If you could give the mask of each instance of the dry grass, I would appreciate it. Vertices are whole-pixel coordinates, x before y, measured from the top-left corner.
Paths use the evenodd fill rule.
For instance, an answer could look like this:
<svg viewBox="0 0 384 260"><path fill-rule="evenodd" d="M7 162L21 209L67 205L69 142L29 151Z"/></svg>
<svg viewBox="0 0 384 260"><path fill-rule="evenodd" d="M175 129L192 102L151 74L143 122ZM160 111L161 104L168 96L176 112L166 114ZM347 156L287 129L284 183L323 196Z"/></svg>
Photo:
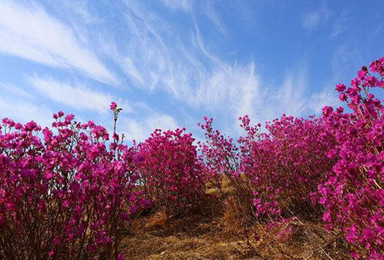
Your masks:
<svg viewBox="0 0 384 260"><path fill-rule="evenodd" d="M192 213L182 218L167 221L164 213L158 212L151 216L143 218L137 221L134 226L135 231L131 236L126 238L125 243L126 247L124 252L129 259L246 259L255 255L250 254L250 251L243 248L246 242L241 235L226 230L225 223L223 223L222 213L216 216L214 213L220 213L220 207L215 210L204 214L197 212Z"/></svg>
<svg viewBox="0 0 384 260"><path fill-rule="evenodd" d="M212 188L207 190L209 196L199 208L185 216L180 218L167 220L164 213L157 212L149 216L141 217L135 220L132 233L123 240L123 252L128 259L234 259L349 259L348 251L343 240L337 239L330 233L325 231L319 224L301 221L295 221L271 230L264 225L258 223L246 226L239 222L231 204L224 205L216 189ZM279 236L279 232L288 227L293 229L289 236ZM231 188L226 182L223 189L230 194Z"/></svg>

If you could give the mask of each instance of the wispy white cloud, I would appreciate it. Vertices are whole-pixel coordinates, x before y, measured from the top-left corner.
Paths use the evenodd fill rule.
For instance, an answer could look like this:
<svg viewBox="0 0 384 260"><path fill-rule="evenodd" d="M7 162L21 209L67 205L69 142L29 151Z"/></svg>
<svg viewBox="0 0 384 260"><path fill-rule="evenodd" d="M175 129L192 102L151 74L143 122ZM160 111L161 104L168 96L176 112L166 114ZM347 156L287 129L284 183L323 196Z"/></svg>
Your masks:
<svg viewBox="0 0 384 260"><path fill-rule="evenodd" d="M384 22L383 22L378 25L373 33L373 35L377 35L378 34L382 31L383 31L384 27Z"/></svg>
<svg viewBox="0 0 384 260"><path fill-rule="evenodd" d="M258 79L259 90L251 95L248 93L245 94L243 100L241 100L239 104L247 104L243 101L248 99L248 110L253 113L252 121L263 123L279 117L283 114L295 116L302 116L304 112L308 112L308 94L307 71L305 66L299 66L299 69L288 72L281 83L277 82L266 84L262 84L260 75ZM253 99L249 98L253 95ZM300 71L300 73L296 72Z"/></svg>
<svg viewBox="0 0 384 260"><path fill-rule="evenodd" d="M230 132L237 127L238 117L248 113L254 122L261 122L278 117L283 113L302 117L309 113L318 113L324 105L337 103L333 88L309 86L309 78L305 69L301 68L288 72L281 80L278 73L277 79L265 79L256 61L244 56L246 52L226 48L243 46L220 43L233 27L226 27L228 21L223 19L227 13L219 11L218 0L158 0L168 11L163 8L152 8L154 2L129 0L101 1L92 7L89 0L82 0L74 4L64 0L57 0L57 7L45 1L47 9L33 0L0 0L0 54L11 55L61 69L82 74L90 78L113 85L125 79L128 86L136 89L114 89L114 94L90 88L86 80L61 80L61 73L54 78L35 76L27 79L33 87L29 89L0 84L0 114L26 121L32 119L49 122L52 114L49 108L67 106L76 109L80 115L95 111L99 120L112 123L108 106L111 100L116 100L124 109L119 120L119 126L129 139L144 140L155 128L172 129L178 126L177 118L182 125L192 126L204 113L219 119L222 128ZM221 6L232 9L231 18L242 21L237 29L252 32L264 26L259 20L267 9L262 7L272 2L233 0L230 5ZM328 24L333 36L341 35L347 28L341 15L340 20L323 2L318 8L300 17L304 29L312 32ZM332 66L336 79L354 68L357 62L353 46L346 44L335 48ZM255 51L255 60L260 61L266 54ZM384 27L382 23L371 38L381 33ZM149 106L138 101L147 99L155 102ZM234 56L229 54L238 52L241 61L232 60ZM181 22L169 22L182 17ZM277 73L285 68L279 66ZM273 1L276 6L281 4L277 1ZM124 95L131 95L125 100ZM36 70L32 67L25 70Z"/></svg>
<svg viewBox="0 0 384 260"><path fill-rule="evenodd" d="M308 13L304 15L302 22L302 24L303 28L309 31L313 31L314 30L322 24L328 21L329 18L331 13L327 7L326 6L324 1L319 9Z"/></svg>
<svg viewBox="0 0 384 260"><path fill-rule="evenodd" d="M198 1L184 0L159 0L163 5L170 10L175 11L177 10L186 12L191 14L192 17L197 14L203 14L212 24L216 29L219 32L223 35L227 35L227 31L222 20L221 19L215 7L215 1L209 0Z"/></svg>
<svg viewBox="0 0 384 260"><path fill-rule="evenodd" d="M164 114L160 114L153 116L146 119L146 123L148 127L148 130L152 129L153 130L156 128L166 130L170 129L173 130L178 127L177 124L176 120L172 117L168 115Z"/></svg>
<svg viewBox="0 0 384 260"><path fill-rule="evenodd" d="M346 77L348 72L356 70L363 61L359 59L361 56L357 49L352 44L348 43L344 43L336 47L335 48L332 55L331 66L332 66L333 76L334 79L339 81Z"/></svg>
<svg viewBox="0 0 384 260"><path fill-rule="evenodd" d="M220 66L205 78L202 81L196 90L191 90L189 97L185 97L186 100L196 107L203 106L212 110L213 111L219 109L225 112L229 112L231 116L235 119L242 115L247 114L252 117L256 117L256 111L261 104L260 99L260 89L261 81L259 76L255 72L255 65L252 63L246 66L241 66L237 65L233 66L224 65Z"/></svg>
<svg viewBox="0 0 384 260"><path fill-rule="evenodd" d="M349 20L350 20L349 12L347 10L343 10L338 16L333 26L333 30L332 35L333 36L335 37L340 35L347 30L348 27L350 22Z"/></svg>
<svg viewBox="0 0 384 260"><path fill-rule="evenodd" d="M276 99L279 105L282 109L284 113L291 115L297 116L301 115L305 107L305 91L307 88L307 73L301 71L297 76L293 76L293 73L288 73L281 87L277 93Z"/></svg>
<svg viewBox="0 0 384 260"><path fill-rule="evenodd" d="M89 77L102 82L110 84L117 84L116 76L85 46L79 40L70 28L46 12L43 7L36 4L25 4L17 3L13 1L5 0L0 4L0 52L4 54L16 56L50 66L58 67L66 69L74 69Z"/></svg>
<svg viewBox="0 0 384 260"><path fill-rule="evenodd" d="M323 107L327 106L331 106L336 107L341 104L338 98L335 90L334 87L329 86L325 86L322 91L317 93L312 94L308 100L308 106L309 110L316 113L320 113Z"/></svg>
<svg viewBox="0 0 384 260"><path fill-rule="evenodd" d="M52 113L48 107L44 106L35 104L30 102L26 99L22 99L19 97L10 97L0 96L0 118L3 118L7 117L20 122L25 123L33 120L42 126L49 127L53 121L52 117Z"/></svg>
<svg viewBox="0 0 384 260"><path fill-rule="evenodd" d="M94 111L99 113L104 114L108 112L108 107L113 98L111 95L99 92L86 87L78 83L74 83L62 82L49 77L42 78L42 77L35 76L30 78L30 82L33 86L40 94L40 95L50 99L57 103L71 107L78 110L87 110Z"/></svg>
<svg viewBox="0 0 384 260"><path fill-rule="evenodd" d="M222 65L222 61L208 50L208 48L205 43L201 36L199 28L196 22L194 22L195 32L193 39L193 41L195 45L206 58L215 65L219 67L221 63Z"/></svg>
<svg viewBox="0 0 384 260"><path fill-rule="evenodd" d="M71 13L73 17L73 15L78 18L83 22L87 24L98 24L102 22L103 20L98 17L95 13L91 11L90 6L92 5L88 4L91 2L88 0L82 0L76 1L75 5L73 2L72 2L64 0L59 0L60 4L61 4L60 7L63 7L68 9Z"/></svg>
<svg viewBox="0 0 384 260"><path fill-rule="evenodd" d="M296 71L288 73L282 81L269 86L264 83L254 61L240 63L227 61L217 54L215 47L200 30L200 23L191 15L192 26L184 32L183 37L175 32L174 24L169 24L165 18L141 3L125 0L126 8L122 11L125 18L127 31L127 42L124 49L118 48L114 41L101 37L102 47L105 53L109 55L132 82L134 86L150 91L156 90L167 93L169 98L195 111L203 111L221 117L227 131L237 131L238 117L248 114L254 122L262 122L278 117L283 113L300 117L309 111L315 113L320 109L310 104L316 99L331 100L326 91L311 95L308 86L306 69L302 66ZM157 125L164 121L171 126L176 125L176 119L164 117L162 113L149 112L144 115L141 120L133 117L124 123L127 134L137 139L141 139ZM323 8L321 12L328 14L327 8Z"/></svg>
<svg viewBox="0 0 384 260"><path fill-rule="evenodd" d="M199 24L192 18L193 27L191 28L190 37L191 41L186 42L178 40L166 29L170 26L162 18L146 10L144 6L132 4L127 7L127 21L132 40L126 53L118 55L115 47L110 44L106 44L108 50L116 57L123 57L119 63L126 75L134 81L137 85L151 90L156 89L165 91L178 101L194 109L203 109L223 116L230 131L237 128L238 117L247 114L255 121L262 122L279 116L283 113L299 116L309 109L307 93L307 77L304 69L300 68L301 74L288 74L284 81L279 85L267 87L262 87L262 78L257 71L254 61L246 63L229 63L220 58L205 41L199 29ZM139 132L139 122L131 121L129 126Z"/></svg>
<svg viewBox="0 0 384 260"><path fill-rule="evenodd" d="M142 141L149 137L152 132L156 129L168 130L172 130L177 129L178 125L175 119L169 115L158 113L154 113L144 118L139 120L135 118L126 118L122 119L120 126L121 132L125 134L128 140L132 140L133 139L137 141Z"/></svg>
<svg viewBox="0 0 384 260"><path fill-rule="evenodd" d="M206 0L201 3L201 10L212 23L219 32L223 35L227 35L227 31L223 22L214 6L214 1L210 0Z"/></svg>
<svg viewBox="0 0 384 260"><path fill-rule="evenodd" d="M338 99L333 88L329 86L326 86L318 91L310 91L308 79L308 70L307 66L302 64L295 69L287 73L281 84L275 83L272 85L261 88L256 96L258 102L254 102L250 103L250 109L254 108L256 121L262 123L279 117L283 114L297 117L320 113L322 108L327 105L335 106L339 104Z"/></svg>
<svg viewBox="0 0 384 260"><path fill-rule="evenodd" d="M39 100L36 96L24 89L20 87L10 84L0 83L0 119L7 117L19 122L25 123L33 120L43 126L50 126L52 120L52 114L49 108L42 103L36 104Z"/></svg>
<svg viewBox="0 0 384 260"><path fill-rule="evenodd" d="M138 83L138 84L142 85L144 84L144 80L141 74L137 68L134 61L129 57L125 57L121 59L121 65L124 72L133 79L137 81Z"/></svg>
<svg viewBox="0 0 384 260"><path fill-rule="evenodd" d="M180 10L189 11L192 7L192 1L190 0L160 0L166 7L172 10Z"/></svg>
<svg viewBox="0 0 384 260"><path fill-rule="evenodd" d="M1 83L0 84L0 94L3 95L18 97L28 99L35 99L37 98L23 89L19 87L12 85Z"/></svg>

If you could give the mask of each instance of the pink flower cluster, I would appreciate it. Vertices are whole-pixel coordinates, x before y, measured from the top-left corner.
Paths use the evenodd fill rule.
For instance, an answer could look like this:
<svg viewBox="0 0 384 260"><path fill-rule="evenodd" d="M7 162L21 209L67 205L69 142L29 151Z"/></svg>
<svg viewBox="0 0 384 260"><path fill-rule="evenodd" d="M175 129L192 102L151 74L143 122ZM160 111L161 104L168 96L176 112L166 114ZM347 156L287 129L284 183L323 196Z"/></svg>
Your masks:
<svg viewBox="0 0 384 260"><path fill-rule="evenodd" d="M42 128L33 121L23 125L6 118L2 122L0 140L0 259L12 256L16 259L25 259L31 257L38 259L90 259L95 256L120 259L119 244L125 231L125 223L137 207L145 206L145 202L140 198L140 194L134 191L138 177L134 167L131 149L124 145L115 143L108 145L109 136L106 129L90 121L84 124L74 120L74 116L60 112L54 115L53 129Z"/></svg>
<svg viewBox="0 0 384 260"><path fill-rule="evenodd" d="M157 128L147 140L137 146L137 168L140 174L144 187L148 199L152 201L154 205L165 210L167 217L181 214L189 208L196 205L201 200L204 195L204 183L205 179L202 164L198 157L196 148L193 143L194 139L190 133L185 133L185 129L177 129L173 131L170 130L163 132Z"/></svg>
<svg viewBox="0 0 384 260"><path fill-rule="evenodd" d="M341 106L335 110L330 107L323 108L323 119L326 123L325 133L332 135L336 140L336 145L328 150L328 157L336 161L332 171L327 172L324 181L319 184L318 190L320 198L319 202L326 209L322 219L328 224L328 228L344 233L347 241L353 246L352 256L356 258L383 259L384 255L384 105L372 92L380 96L384 87L384 57L371 63L370 71L364 66L358 73L357 78L353 79L349 88L342 84L337 85L336 89L339 93L340 100L347 103L350 110L347 114Z"/></svg>
<svg viewBox="0 0 384 260"><path fill-rule="evenodd" d="M332 169L333 161L326 156L328 148L333 146L335 142L331 135L324 133L325 123L320 119L312 118L308 119L288 117L284 115L280 120L276 119L271 123L267 123L266 128L267 132L260 132L261 124L251 126L249 116L240 117L242 127L247 134L238 139L237 145L229 138L212 128L212 119L207 120L201 127L205 130L206 142L201 145L201 151L210 173L212 183L220 188L220 181L224 175L230 180L234 189L236 200L244 214L252 214L259 218L268 217L291 217L292 215L317 216L321 215L321 207L317 203L317 186L324 177L326 172Z"/></svg>
<svg viewBox="0 0 384 260"><path fill-rule="evenodd" d="M257 134L256 128L250 126L247 117L242 118L242 125L248 135L239 139L240 146L242 151L240 171L253 180L254 194L254 203L256 215L279 216L289 217L293 215L297 216L314 217L320 214L320 210L316 202L316 193L318 184L323 180L325 173L332 169L333 161L326 156L327 148L334 146L334 138L324 133L324 124L322 120L313 118L308 119L288 117L283 115L280 120L275 120L271 123L267 123L266 128L269 132Z"/></svg>
<svg viewBox="0 0 384 260"><path fill-rule="evenodd" d="M244 215L253 214L260 219L273 221L286 219L292 217L302 217L314 219L321 217L326 227L343 236L350 245L353 258L376 259L384 259L384 105L373 93L382 97L384 85L384 57L371 63L369 69L364 66L358 73L357 78L353 79L348 89L343 83L336 86L341 101L346 102L350 111L346 113L341 106L335 110L331 107L324 107L322 117L296 118L284 116L266 124L265 131L261 131L261 124L251 126L248 116L240 118L242 128L246 131L246 135L239 138L237 143L212 128L212 119L205 119L206 123L200 127L205 130L206 142L201 145L201 151L207 168L214 183L220 188L220 180L224 175L231 181L235 191L234 195ZM252 199L247 195L253 193Z"/></svg>

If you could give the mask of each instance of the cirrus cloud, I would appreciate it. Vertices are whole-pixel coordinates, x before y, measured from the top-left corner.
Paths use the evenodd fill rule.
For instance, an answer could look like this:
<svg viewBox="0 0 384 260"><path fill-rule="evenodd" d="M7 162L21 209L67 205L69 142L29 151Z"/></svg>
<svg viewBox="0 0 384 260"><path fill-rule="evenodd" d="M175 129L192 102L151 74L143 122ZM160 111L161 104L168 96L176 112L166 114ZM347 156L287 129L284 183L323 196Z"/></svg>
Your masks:
<svg viewBox="0 0 384 260"><path fill-rule="evenodd" d="M98 59L96 55L84 46L71 29L71 28L46 12L44 8L35 4L28 5L6 0L1 2L0 7L0 52L9 55L16 56L42 64L58 68L75 70L89 77L98 81L110 84L117 84L117 77Z"/></svg>

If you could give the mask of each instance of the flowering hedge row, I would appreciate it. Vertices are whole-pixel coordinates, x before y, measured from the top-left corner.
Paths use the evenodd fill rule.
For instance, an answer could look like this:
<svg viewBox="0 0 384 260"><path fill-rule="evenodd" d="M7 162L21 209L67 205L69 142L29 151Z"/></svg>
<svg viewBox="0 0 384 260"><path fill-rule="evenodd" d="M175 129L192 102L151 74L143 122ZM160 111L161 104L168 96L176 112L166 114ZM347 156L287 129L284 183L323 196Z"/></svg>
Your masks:
<svg viewBox="0 0 384 260"><path fill-rule="evenodd" d="M87 258L97 255L118 258L118 247L123 234L123 222L127 220L136 207L144 203L133 189L138 178L132 162L131 150L126 146L114 142L107 146L108 134L104 127L95 125L92 121L83 124L74 120L74 115L54 114L55 121L52 129L42 128L32 121L24 125L5 118L1 127L0 144L0 253L2 258L12 256L17 259L25 259L32 256L38 259L49 259L66 258L70 259Z"/></svg>
<svg viewBox="0 0 384 260"><path fill-rule="evenodd" d="M87 123L76 122L73 115L64 115L63 111L53 116L55 120L51 128L42 128L33 121L24 125L5 118L2 122L0 137L0 258L12 256L17 259L24 259L32 256L38 259L87 259L95 257L122 259L119 246L131 219L139 214L141 210L153 205L165 210L168 216L179 214L199 202L204 194L203 166L197 155L197 151L191 134L185 133L185 129L162 132L158 129L145 142L129 147L123 144L122 139L116 132L116 125L120 109L114 101L110 107L114 115L114 130L111 141L107 130L91 121Z"/></svg>
<svg viewBox="0 0 384 260"><path fill-rule="evenodd" d="M347 113L342 106L336 109L326 106L321 117L297 118L285 116L267 123L263 132L260 124L252 126L247 116L240 118L242 127L247 134L240 137L237 143L212 127L212 119L206 119L201 128L205 130L206 142L201 145L201 150L213 183L220 184L220 179L225 175L233 182L235 199L244 214L253 214L261 220L273 221L280 220L285 221L289 217L304 217L316 220L322 217L325 227L343 235L350 246L351 256L356 258L383 259L384 255L384 122L384 110L383 103L372 92L383 98L384 78L384 57L371 63L369 69L364 66L349 88L342 84L337 85L336 89L340 94L340 100L349 106ZM249 200L249 193L254 194Z"/></svg>
<svg viewBox="0 0 384 260"><path fill-rule="evenodd" d="M24 259L32 256L39 259L74 258L94 258L121 259L120 243L132 219L140 215L140 210L151 205L165 211L168 217L180 215L201 201L207 184L215 186L221 190L221 181L224 176L232 183L233 191L231 195L223 194L246 220L274 223L284 222L293 217L322 221L325 227L344 237L349 244L351 255L357 259L384 259L384 107L379 98L384 87L384 57L361 69L349 88L340 83L336 88L347 109L324 107L321 117L297 118L284 115L280 118L267 123L264 130L260 124L252 126L247 115L239 119L246 134L235 141L213 128L213 120L206 118L201 127L205 132L206 141L199 143L199 153L191 134L182 129L165 131L157 130L144 142L129 147L123 143L123 137L116 134L116 125L120 109L113 101L110 107L114 115L114 127L111 141L107 129L90 121L86 123L77 122L73 115L55 114L52 128L42 128L33 121L23 125L3 118L0 134L0 258L12 255L17 259Z"/></svg>

